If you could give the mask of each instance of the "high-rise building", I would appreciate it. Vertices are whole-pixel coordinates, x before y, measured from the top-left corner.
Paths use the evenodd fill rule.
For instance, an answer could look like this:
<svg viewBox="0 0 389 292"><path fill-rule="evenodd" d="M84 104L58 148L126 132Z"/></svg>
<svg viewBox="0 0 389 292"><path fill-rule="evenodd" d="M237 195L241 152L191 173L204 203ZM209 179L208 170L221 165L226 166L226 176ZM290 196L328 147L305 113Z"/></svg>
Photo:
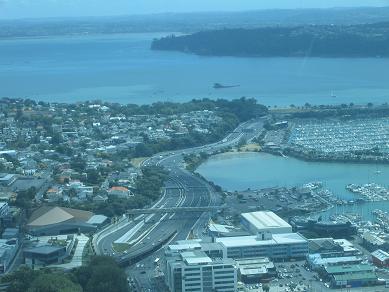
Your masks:
<svg viewBox="0 0 389 292"><path fill-rule="evenodd" d="M215 291L224 292L232 292L237 290L237 271L234 260L230 259L216 258L210 258L204 251L198 250L188 250L175 253L170 252L166 255L165 270L165 281L171 292L211 292Z"/></svg>

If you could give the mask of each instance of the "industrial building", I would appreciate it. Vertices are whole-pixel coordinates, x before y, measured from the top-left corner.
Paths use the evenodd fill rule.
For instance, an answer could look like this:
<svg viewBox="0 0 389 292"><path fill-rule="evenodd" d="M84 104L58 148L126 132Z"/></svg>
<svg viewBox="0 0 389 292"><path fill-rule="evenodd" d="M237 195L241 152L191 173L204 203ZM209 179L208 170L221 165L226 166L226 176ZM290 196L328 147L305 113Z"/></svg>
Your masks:
<svg viewBox="0 0 389 292"><path fill-rule="evenodd" d="M165 272L165 281L171 292L196 292L209 291L232 292L236 291L237 287L237 271L235 263L232 259L210 258L205 252L198 250L189 250L176 253L170 253L170 255L166 257Z"/></svg>
<svg viewBox="0 0 389 292"><path fill-rule="evenodd" d="M310 267L314 270L318 270L322 269L326 266L329 266L358 264L362 263L362 257L358 256L333 257L324 257L320 254L309 254L307 257L307 262Z"/></svg>
<svg viewBox="0 0 389 292"><path fill-rule="evenodd" d="M309 251L310 254L320 254L322 258L338 257L342 257L355 256L361 255L361 253L352 243L345 239L321 238L315 239L308 239Z"/></svg>
<svg viewBox="0 0 389 292"><path fill-rule="evenodd" d="M236 262L238 270L238 279L242 282L247 284L254 283L256 284L262 281L269 281L273 277L277 276L277 272L274 263L269 260L269 258L254 258L250 259L237 260Z"/></svg>
<svg viewBox="0 0 389 292"><path fill-rule="evenodd" d="M383 238L372 232L368 231L364 233L363 232L362 238L364 247L368 250L372 252L378 249L385 250L389 250L389 242Z"/></svg>
<svg viewBox="0 0 389 292"><path fill-rule="evenodd" d="M347 265L327 266L323 268L324 277L330 281L333 288L350 287L355 287L370 286L378 284L378 278L374 271L374 267L370 265L366 264L358 264L356 265Z"/></svg>
<svg viewBox="0 0 389 292"><path fill-rule="evenodd" d="M30 234L37 236L54 235L76 233L80 232L85 233L95 232L97 228L101 225L102 220L101 216L98 216L97 220L94 220L95 215L91 212L61 207L54 207L44 206L33 212L26 226Z"/></svg>
<svg viewBox="0 0 389 292"><path fill-rule="evenodd" d="M371 254L372 256L372 262L378 267L389 267L389 253L386 252L382 250L378 249Z"/></svg>
<svg viewBox="0 0 389 292"><path fill-rule="evenodd" d="M303 230L307 230L316 234L321 237L346 238L350 237L357 234L357 227L350 222L336 221L328 221L309 219L299 217L291 218L290 222L295 232Z"/></svg>
<svg viewBox="0 0 389 292"><path fill-rule="evenodd" d="M241 222L244 227L253 234L257 234L259 232L271 232L272 234L291 233L293 228L285 221L273 212L269 211L259 211L255 212L245 213L241 214Z"/></svg>
<svg viewBox="0 0 389 292"><path fill-rule="evenodd" d="M224 256L230 258L237 259L259 257L267 257L273 260L283 260L305 258L308 253L308 242L304 237L297 233L273 234L269 232L263 232L253 236L231 237L221 238L217 238L214 240L222 245Z"/></svg>

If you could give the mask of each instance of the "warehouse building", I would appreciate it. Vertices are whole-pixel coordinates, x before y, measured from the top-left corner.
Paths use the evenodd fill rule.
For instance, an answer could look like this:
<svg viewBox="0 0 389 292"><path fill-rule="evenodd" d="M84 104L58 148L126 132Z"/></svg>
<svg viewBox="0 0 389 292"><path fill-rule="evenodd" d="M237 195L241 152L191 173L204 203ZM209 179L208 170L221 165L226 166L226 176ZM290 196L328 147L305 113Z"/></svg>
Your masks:
<svg viewBox="0 0 389 292"><path fill-rule="evenodd" d="M325 279L329 279L333 288L350 287L359 287L376 285L378 282L378 278L374 270L373 266L366 264L359 264L355 265L344 265L328 266L324 267L323 271Z"/></svg>
<svg viewBox="0 0 389 292"><path fill-rule="evenodd" d="M361 252L356 248L354 246L351 242L345 239L321 238L314 239L308 239L309 249L309 254L320 254L322 258L338 257L342 257L355 256L361 255Z"/></svg>
<svg viewBox="0 0 389 292"><path fill-rule="evenodd" d="M307 257L307 262L310 267L314 270L319 270L325 267L325 266L338 265L342 265L359 264L363 261L362 257L358 256L333 257L324 257L320 254L309 254Z"/></svg>
<svg viewBox="0 0 389 292"><path fill-rule="evenodd" d="M354 288L359 287L372 286L378 284L378 280L376 275L374 273L370 272L366 272L364 273L353 274L335 275L333 276L331 282L331 286L334 288Z"/></svg>
<svg viewBox="0 0 389 292"><path fill-rule="evenodd" d="M372 262L378 267L389 267L389 253L386 252L382 250L378 249L371 254L372 256Z"/></svg>
<svg viewBox="0 0 389 292"><path fill-rule="evenodd" d="M360 264L358 265L329 266L325 267L325 272L330 279L332 288L337 288L348 287L350 288L375 285L379 282L377 276L374 271L374 267L367 264Z"/></svg>
<svg viewBox="0 0 389 292"><path fill-rule="evenodd" d="M271 232L272 234L291 233L293 228L285 221L273 212L269 211L259 211L255 212L245 213L241 214L241 222L244 227L253 234L257 234L259 232Z"/></svg>
<svg viewBox="0 0 389 292"><path fill-rule="evenodd" d="M363 241L363 244L366 249L372 252L378 249L385 250L389 250L389 242L388 242L383 238L372 232L368 231L364 233L363 233L362 237Z"/></svg>

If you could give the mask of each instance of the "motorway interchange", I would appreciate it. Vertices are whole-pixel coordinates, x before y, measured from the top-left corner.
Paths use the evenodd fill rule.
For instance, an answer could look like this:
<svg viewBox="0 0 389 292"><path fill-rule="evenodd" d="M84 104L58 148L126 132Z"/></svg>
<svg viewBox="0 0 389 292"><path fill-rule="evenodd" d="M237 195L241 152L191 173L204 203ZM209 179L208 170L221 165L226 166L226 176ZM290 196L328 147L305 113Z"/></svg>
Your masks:
<svg viewBox="0 0 389 292"><path fill-rule="evenodd" d="M208 222L210 213L201 211L181 212L163 213L159 212L139 215L131 219L125 218L96 235L93 241L96 253L114 256L127 259L128 271L133 280L132 284L140 291L153 291L157 289L153 280L155 269L154 260L163 256L163 246L169 242L186 239L191 232L197 237L201 236L201 230ZM161 153L143 161L142 166L162 166L169 171L169 177L165 185L163 195L150 209L165 209L181 207L197 207L220 206L219 200L208 183L190 172L184 169L183 154L196 154L202 152L213 153L224 148L236 145L243 139L248 141L257 136L262 129L263 119L249 121L240 125L230 134L221 141L213 144L172 152ZM122 244L129 245L129 249L120 254L114 247Z"/></svg>

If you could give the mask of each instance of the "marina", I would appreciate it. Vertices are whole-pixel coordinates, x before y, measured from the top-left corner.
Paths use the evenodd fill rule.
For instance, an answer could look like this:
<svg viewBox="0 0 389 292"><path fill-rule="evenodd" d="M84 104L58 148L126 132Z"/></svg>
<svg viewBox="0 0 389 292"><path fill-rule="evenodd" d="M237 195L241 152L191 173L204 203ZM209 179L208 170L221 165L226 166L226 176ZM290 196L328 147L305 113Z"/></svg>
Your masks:
<svg viewBox="0 0 389 292"><path fill-rule="evenodd" d="M389 200L389 189L383 186L373 183L368 183L370 184L360 185L351 184L346 186L346 189L350 191L355 194L359 195L364 199L362 200L371 201L385 201Z"/></svg>
<svg viewBox="0 0 389 292"><path fill-rule="evenodd" d="M311 182L321 182L325 191L322 190L321 197L327 197L332 198L330 202L333 207L326 209L320 213L325 219L333 215L344 214L358 214L365 220L373 220L372 212L376 209L381 209L389 212L389 201L371 202L365 202L361 200L361 196L353 193L345 188L352 183L358 185L372 183L382 186L387 186L387 178L389 174L389 165L383 165L329 162L308 162L289 157L286 158L265 153L242 153L238 154L224 154L213 156L196 170L200 174L229 191L255 189L282 187L290 188L308 186L315 188L319 185ZM314 191L320 192L320 189Z"/></svg>
<svg viewBox="0 0 389 292"><path fill-rule="evenodd" d="M375 118L373 119L359 119L345 120L305 121L301 123L296 123L292 130L289 140L289 144L298 147L308 150L312 150L323 153L337 153L340 155L347 152L356 152L360 151L362 155L364 151L379 151L385 155L389 155L389 119L385 118Z"/></svg>

